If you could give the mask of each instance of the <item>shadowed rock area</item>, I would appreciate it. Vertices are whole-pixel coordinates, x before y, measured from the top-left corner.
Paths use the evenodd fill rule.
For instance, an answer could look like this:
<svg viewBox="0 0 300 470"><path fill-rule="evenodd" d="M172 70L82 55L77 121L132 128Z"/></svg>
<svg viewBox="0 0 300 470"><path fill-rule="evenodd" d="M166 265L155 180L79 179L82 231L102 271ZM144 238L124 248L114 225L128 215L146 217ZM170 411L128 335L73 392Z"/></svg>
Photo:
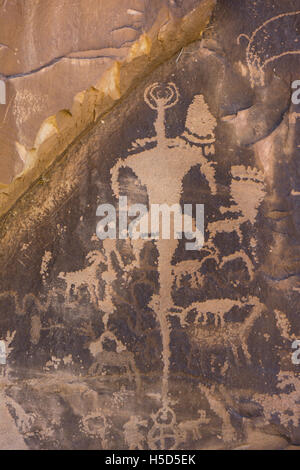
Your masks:
<svg viewBox="0 0 300 470"><path fill-rule="evenodd" d="M299 230L298 107L291 102L291 83L300 78L299 50L300 1L241 1L219 0L201 37L184 44L170 57L158 61L105 113L85 127L63 153L59 155L0 219L0 418L3 428L0 432L0 448L57 449L291 449L300 446L300 366L292 362L292 343L300 338L299 305ZM122 216L119 205L125 195L132 204L204 205L205 238L202 249L186 250L186 239L155 240L99 239L97 208L101 204L113 204L117 220ZM8 60L6 74L29 74L50 58L42 46L28 59ZM59 37L51 59L76 53L66 14L62 13L57 31L70 31L66 39ZM201 1L168 2L169 14L188 29L185 19ZM81 50L112 46L105 35L98 39L83 28ZM134 2L127 8L138 9L137 3L147 4L144 27L150 29L156 19L155 12L164 2ZM54 105L63 108L66 89L60 85ZM75 88L80 85L75 74L70 71ZM85 20L96 28L98 17ZM42 88L47 83L32 74ZM12 2L7 14L16 14ZM43 14L36 8L35 21ZM117 24L126 24L120 14ZM37 30L32 18L32 35ZM5 40L17 41L18 34ZM107 24L114 7L111 3Z"/></svg>

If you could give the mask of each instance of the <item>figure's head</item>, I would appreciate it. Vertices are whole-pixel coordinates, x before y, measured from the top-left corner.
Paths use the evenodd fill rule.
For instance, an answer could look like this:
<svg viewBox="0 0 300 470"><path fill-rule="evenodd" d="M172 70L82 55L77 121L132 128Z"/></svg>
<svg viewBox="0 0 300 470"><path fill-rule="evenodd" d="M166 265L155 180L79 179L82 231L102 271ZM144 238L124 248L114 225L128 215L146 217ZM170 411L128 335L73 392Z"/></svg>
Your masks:
<svg viewBox="0 0 300 470"><path fill-rule="evenodd" d="M174 106L178 103L179 97L179 92L177 86L173 82L165 83L154 83L148 87L145 91L144 97L145 101L151 109L160 109L158 108L168 109Z"/></svg>

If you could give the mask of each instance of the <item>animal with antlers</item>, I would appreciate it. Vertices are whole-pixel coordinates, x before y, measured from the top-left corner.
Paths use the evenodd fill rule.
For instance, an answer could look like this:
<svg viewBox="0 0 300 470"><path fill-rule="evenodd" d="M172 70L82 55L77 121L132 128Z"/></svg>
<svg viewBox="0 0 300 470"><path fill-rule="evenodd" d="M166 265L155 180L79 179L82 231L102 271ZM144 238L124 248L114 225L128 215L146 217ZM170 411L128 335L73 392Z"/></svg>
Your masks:
<svg viewBox="0 0 300 470"><path fill-rule="evenodd" d="M70 304L72 289L75 295L81 287L86 287L89 293L91 301L98 307L98 270L100 265L107 262L104 256L100 251L92 251L87 255L87 259L90 263L88 267L82 270L73 272L64 273L60 273L58 277L66 283L67 299Z"/></svg>

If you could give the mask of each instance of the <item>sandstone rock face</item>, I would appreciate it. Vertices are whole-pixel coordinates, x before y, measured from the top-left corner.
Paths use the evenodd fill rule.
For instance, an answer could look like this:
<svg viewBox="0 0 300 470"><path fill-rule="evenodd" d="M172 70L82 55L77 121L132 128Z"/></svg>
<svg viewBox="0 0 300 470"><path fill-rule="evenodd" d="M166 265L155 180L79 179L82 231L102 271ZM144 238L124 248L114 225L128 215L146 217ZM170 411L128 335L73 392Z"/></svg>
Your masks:
<svg viewBox="0 0 300 470"><path fill-rule="evenodd" d="M2 0L0 22L0 78L5 79L7 91L7 106L0 107L1 134L0 167L0 182L7 183L22 170L24 163L16 148L16 141L29 148L34 146L35 137L42 121L63 108L70 109L75 95L85 89L96 84L102 74L114 61L125 57L134 41L145 31L149 30L158 17L162 23L167 20L169 13L180 17L192 9L200 1L172 2L161 0L113 0L109 2L105 0L82 0L70 1L53 0L49 2L30 0L23 1L15 0Z"/></svg>
<svg viewBox="0 0 300 470"><path fill-rule="evenodd" d="M39 449L277 449L300 444L300 367L292 358L294 341L300 339L299 304L299 233L298 106L291 102L291 83L300 78L298 54L299 1L220 1L202 38L182 48L149 73L108 114L89 127L1 219L0 337L3 347L0 414L6 425L6 435L0 435L0 446ZM130 207L134 204L204 205L205 237L203 247L187 250L185 239L99 239L99 204L113 204L119 221L120 204L126 195ZM175 16L186 15L197 2L169 2ZM87 34L86 49L92 49Z"/></svg>

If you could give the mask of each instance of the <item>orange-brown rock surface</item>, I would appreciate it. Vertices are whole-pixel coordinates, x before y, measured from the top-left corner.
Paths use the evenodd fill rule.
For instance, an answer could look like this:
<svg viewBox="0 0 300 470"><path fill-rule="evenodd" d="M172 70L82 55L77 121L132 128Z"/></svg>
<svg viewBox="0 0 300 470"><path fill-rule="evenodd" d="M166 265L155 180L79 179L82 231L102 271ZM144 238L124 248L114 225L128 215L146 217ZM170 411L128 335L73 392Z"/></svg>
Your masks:
<svg viewBox="0 0 300 470"><path fill-rule="evenodd" d="M100 76L114 61L126 57L132 45L145 31L149 31L156 20L161 25L168 21L169 14L178 17L187 14L199 1L171 2L156 0L113 0L109 2L105 0L82 0L70 1L52 0L48 2L32 0L1 0L0 31L0 76L6 81L7 93L7 107L0 106L1 133L0 166L0 182L7 183L23 169L22 153L16 151L16 142L29 148L34 146L35 138L41 124L46 118L64 108L71 109L75 94L97 84Z"/></svg>
<svg viewBox="0 0 300 470"><path fill-rule="evenodd" d="M299 53L300 1L251 0L118 2L87 1L2 2L3 74L7 79L8 101L0 110L3 114L2 138L8 149L2 162L6 175L0 190L0 417L0 448L169 450L194 449L292 449L300 446L300 368L294 352L300 342L299 299L299 201L298 128L299 106L291 100L293 81L300 79ZM175 214L186 204L204 204L204 241L188 251L186 237L162 239L160 231L149 239L121 237L101 239L99 204L110 204L116 208L117 229L122 212L119 204L126 195L129 205L143 204L152 211L153 204L173 205ZM19 116L41 99L45 100L25 120L17 121ZM8 25L20 14L15 33ZM185 217L192 227L196 217L192 212ZM22 162L12 155L16 144Z"/></svg>

